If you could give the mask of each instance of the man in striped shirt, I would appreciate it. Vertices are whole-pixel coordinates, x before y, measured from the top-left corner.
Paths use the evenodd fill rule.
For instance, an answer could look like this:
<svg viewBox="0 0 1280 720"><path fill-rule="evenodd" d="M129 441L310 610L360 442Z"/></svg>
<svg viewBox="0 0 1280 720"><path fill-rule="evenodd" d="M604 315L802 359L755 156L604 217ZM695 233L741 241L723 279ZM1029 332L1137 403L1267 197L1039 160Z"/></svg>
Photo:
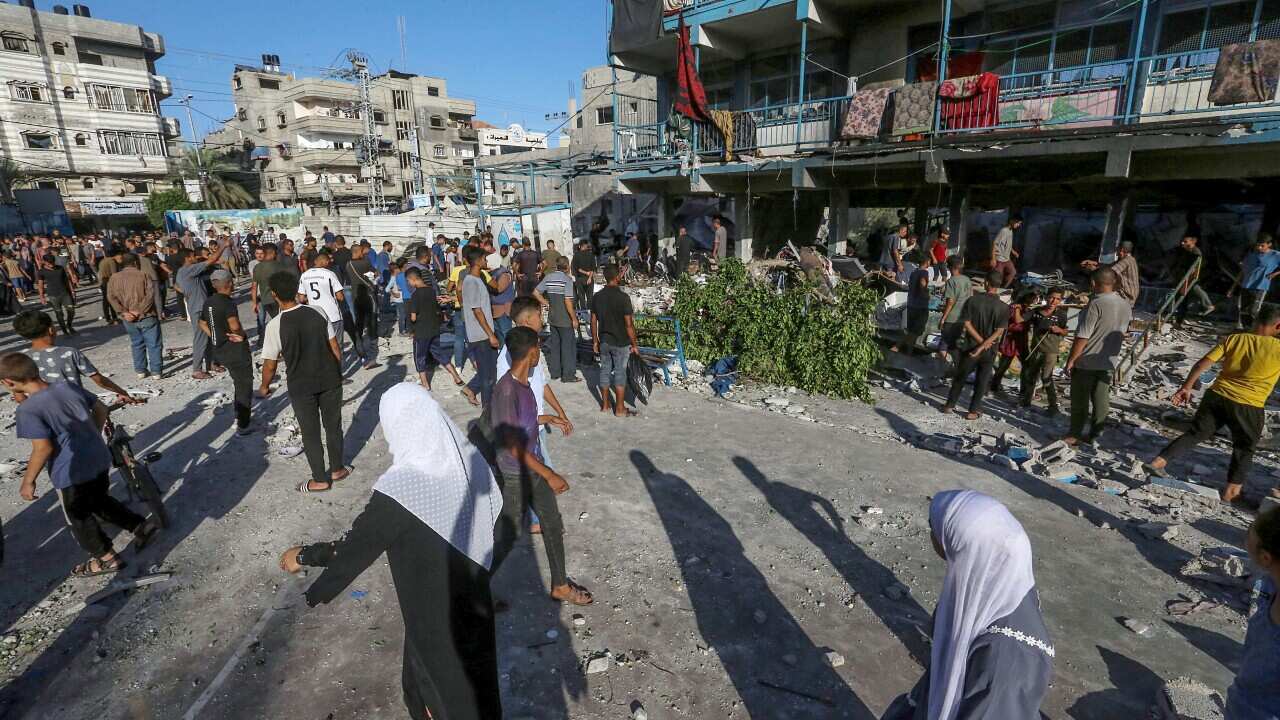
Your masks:
<svg viewBox="0 0 1280 720"><path fill-rule="evenodd" d="M578 321L574 305L574 282L569 274L570 260L563 256L558 256L554 271L547 274L535 289L534 296L541 305L548 308L550 335L547 358L551 378L567 383L579 382L576 372Z"/></svg>

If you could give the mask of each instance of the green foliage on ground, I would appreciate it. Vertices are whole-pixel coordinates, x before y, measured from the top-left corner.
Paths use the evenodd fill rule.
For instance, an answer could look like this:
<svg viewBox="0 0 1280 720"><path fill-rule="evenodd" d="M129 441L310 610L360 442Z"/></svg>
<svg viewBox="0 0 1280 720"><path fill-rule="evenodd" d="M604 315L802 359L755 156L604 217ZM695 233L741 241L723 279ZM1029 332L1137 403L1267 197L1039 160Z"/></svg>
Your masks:
<svg viewBox="0 0 1280 720"><path fill-rule="evenodd" d="M186 210L194 207L188 198L186 192L182 189L175 188L163 190L154 191L148 196L145 202L146 211L148 219L154 228L163 229L165 212L171 210Z"/></svg>
<svg viewBox="0 0 1280 720"><path fill-rule="evenodd" d="M779 293L773 288L752 278L743 262L730 258L702 285L685 276L678 281L674 313L682 322L687 355L709 365L723 356L738 355L738 372L755 380L848 399L873 400L867 382L868 373L881 357L872 318L878 298L870 291L855 283L841 283L833 293L833 300L823 300L812 285L796 285Z"/></svg>

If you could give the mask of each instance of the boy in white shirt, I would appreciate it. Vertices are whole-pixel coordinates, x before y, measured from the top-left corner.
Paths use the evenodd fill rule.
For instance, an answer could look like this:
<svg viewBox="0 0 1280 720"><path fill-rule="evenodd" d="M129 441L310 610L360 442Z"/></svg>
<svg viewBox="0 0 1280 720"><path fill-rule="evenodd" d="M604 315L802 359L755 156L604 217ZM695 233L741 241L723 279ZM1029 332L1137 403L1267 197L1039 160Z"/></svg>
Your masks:
<svg viewBox="0 0 1280 720"><path fill-rule="evenodd" d="M343 317L339 303L345 302L343 286L335 273L329 269L332 260L326 247L317 253L313 267L301 274L297 293L299 303L310 305L322 311L326 316L334 330L340 349L342 345Z"/></svg>

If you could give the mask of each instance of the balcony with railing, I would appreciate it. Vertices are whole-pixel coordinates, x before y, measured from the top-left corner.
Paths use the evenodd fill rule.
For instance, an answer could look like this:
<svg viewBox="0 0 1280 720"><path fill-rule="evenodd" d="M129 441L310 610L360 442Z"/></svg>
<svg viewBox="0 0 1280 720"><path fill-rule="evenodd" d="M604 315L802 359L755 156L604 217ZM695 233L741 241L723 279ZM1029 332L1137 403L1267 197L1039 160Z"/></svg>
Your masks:
<svg viewBox="0 0 1280 720"><path fill-rule="evenodd" d="M1040 71L1018 72L1000 76L994 102L940 101L942 107L925 132L902 137L883 136L860 144L888 148L911 140L956 141L982 134L1086 129L1095 132L1131 132L1155 123L1207 123L1280 119L1280 101L1275 97L1261 101L1226 103L1209 95L1220 51L1214 49L1157 55ZM840 135L852 95L770 105L734 112L733 153L771 158L853 146ZM708 161L724 156L724 134L714 124L677 117L653 99L619 95L620 118L615 127L618 163L625 166L669 162L693 153Z"/></svg>

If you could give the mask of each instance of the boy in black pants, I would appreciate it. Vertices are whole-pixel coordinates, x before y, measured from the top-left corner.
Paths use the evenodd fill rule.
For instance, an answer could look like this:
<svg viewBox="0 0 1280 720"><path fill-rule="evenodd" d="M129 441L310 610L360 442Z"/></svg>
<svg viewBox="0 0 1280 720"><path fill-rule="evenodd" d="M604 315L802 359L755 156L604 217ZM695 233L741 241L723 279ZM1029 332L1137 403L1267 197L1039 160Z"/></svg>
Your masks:
<svg viewBox="0 0 1280 720"><path fill-rule="evenodd" d="M234 391L234 404L238 435L243 437L253 433L250 426L253 384L253 364L246 340L246 334L240 323L235 301L231 296L235 280L229 270L219 269L210 274L210 283L214 291L206 301L199 320L199 327L211 340L215 361L227 369L233 381Z"/></svg>
<svg viewBox="0 0 1280 720"><path fill-rule="evenodd" d="M1000 299L998 294L1003 277L1000 271L994 269L986 275L986 293L976 294L966 302L961 317L964 333L958 359L958 367L947 401L940 409L942 413L950 413L959 400L969 373L976 371L975 385L966 420L975 420L979 417L982 401L990 385L996 358L996 348L1008 326L1009 318L1009 306Z"/></svg>
<svg viewBox="0 0 1280 720"><path fill-rule="evenodd" d="M105 521L133 533L136 548L145 547L157 529L109 494L109 474L112 464L111 453L102 437L102 429L108 418L107 411L92 394L69 382L47 383L41 379L36 363L25 354L13 352L0 357L0 381L13 395L24 397L16 412L17 436L31 441L31 452L20 490L21 497L28 501L36 501L35 480L46 467L75 539L92 557L73 568L73 575L82 577L116 572L126 565L115 552L99 521Z"/></svg>

